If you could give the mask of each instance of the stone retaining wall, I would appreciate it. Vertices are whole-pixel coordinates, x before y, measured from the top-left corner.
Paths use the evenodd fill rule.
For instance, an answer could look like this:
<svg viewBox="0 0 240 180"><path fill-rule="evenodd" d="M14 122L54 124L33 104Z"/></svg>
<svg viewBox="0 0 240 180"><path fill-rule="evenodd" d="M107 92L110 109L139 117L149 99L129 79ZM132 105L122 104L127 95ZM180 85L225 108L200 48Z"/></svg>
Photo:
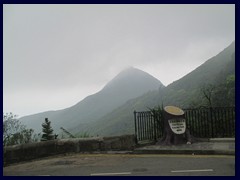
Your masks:
<svg viewBox="0 0 240 180"><path fill-rule="evenodd" d="M25 161L38 158L45 157L53 155L68 153L75 153L101 151L133 150L135 146L135 135L122 135L124 136L105 137L99 138L101 137L91 138L84 138L62 139L49 141L18 145L10 146L4 148L4 163L5 165L22 161Z"/></svg>

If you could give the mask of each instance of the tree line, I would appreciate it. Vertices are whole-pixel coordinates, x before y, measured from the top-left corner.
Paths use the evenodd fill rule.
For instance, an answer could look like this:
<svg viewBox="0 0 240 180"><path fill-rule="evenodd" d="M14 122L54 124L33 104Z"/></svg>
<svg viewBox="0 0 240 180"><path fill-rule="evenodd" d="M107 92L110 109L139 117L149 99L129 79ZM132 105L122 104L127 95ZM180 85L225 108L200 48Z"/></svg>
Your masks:
<svg viewBox="0 0 240 180"><path fill-rule="evenodd" d="M3 114L3 146L7 146L19 144L24 144L34 142L41 141L53 140L56 139L58 135L54 134L53 135L53 130L51 126L51 122L46 117L44 123L42 123L42 134L40 133L38 134L34 133L34 130L30 128L31 129L28 128L24 125L17 119L17 115L15 115L12 113L5 113L7 114Z"/></svg>
<svg viewBox="0 0 240 180"><path fill-rule="evenodd" d="M17 115L16 115L12 113L4 113L3 116L3 147L8 146L20 144L33 143L31 142L46 141L53 140L58 138L58 134L54 134L54 130L51 126L51 120L50 122L48 118L45 118L45 120L42 124L42 133L40 133L36 134L33 129L29 128L28 129L26 125L24 125L17 119ZM90 137L90 135L86 132L82 133L77 136L70 136L70 138L82 137L83 138ZM66 133L69 137L69 132L63 128L60 129L64 129L64 133ZM61 138L64 138L63 134Z"/></svg>

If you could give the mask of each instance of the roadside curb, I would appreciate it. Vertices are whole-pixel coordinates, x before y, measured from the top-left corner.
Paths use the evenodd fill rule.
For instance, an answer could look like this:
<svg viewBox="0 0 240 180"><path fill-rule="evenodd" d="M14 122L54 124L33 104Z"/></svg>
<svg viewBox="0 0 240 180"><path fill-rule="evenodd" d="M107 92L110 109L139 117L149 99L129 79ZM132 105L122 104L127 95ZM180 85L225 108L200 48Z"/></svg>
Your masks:
<svg viewBox="0 0 240 180"><path fill-rule="evenodd" d="M195 155L235 155L235 151L227 150L177 150L166 149L162 150L135 150L134 149L133 154L186 154L190 155L188 154Z"/></svg>
<svg viewBox="0 0 240 180"><path fill-rule="evenodd" d="M218 143L225 142L235 142L235 138L211 138L210 137L209 142L220 142Z"/></svg>
<svg viewBox="0 0 240 180"><path fill-rule="evenodd" d="M160 145L149 145L137 147L133 150L134 155L135 154L179 154L206 155L235 155L235 138L210 138L212 139L208 139L208 141L204 141L196 143L189 145L184 144L180 145L172 145L168 146Z"/></svg>

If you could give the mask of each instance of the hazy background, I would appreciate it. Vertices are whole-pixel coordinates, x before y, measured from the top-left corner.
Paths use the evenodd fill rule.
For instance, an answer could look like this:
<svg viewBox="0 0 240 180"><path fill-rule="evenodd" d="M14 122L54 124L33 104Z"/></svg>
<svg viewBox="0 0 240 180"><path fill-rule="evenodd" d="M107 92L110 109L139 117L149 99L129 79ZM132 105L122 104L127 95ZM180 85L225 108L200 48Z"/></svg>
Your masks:
<svg viewBox="0 0 240 180"><path fill-rule="evenodd" d="M185 75L229 45L235 38L235 5L105 5L9 5L3 4L3 11L3 111L12 113L22 116L50 110L55 110L70 107L87 96L100 90L109 81L122 70L130 66L146 71L161 81L165 86Z"/></svg>

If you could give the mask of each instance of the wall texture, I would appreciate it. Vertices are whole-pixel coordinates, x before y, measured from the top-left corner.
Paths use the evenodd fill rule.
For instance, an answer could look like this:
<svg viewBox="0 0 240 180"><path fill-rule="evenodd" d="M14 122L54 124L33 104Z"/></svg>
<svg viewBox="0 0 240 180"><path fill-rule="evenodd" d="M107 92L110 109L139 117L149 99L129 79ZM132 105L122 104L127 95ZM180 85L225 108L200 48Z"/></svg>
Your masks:
<svg viewBox="0 0 240 180"><path fill-rule="evenodd" d="M102 152L112 150L112 151L123 150L133 150L135 146L135 135L122 135L124 136L104 137L88 138L84 138L62 139L49 141L41 142L26 144L10 146L4 148L4 165L5 165L22 161L25 161L48 156L67 153L71 153L76 152L74 153L89 152L95 152L97 151Z"/></svg>

